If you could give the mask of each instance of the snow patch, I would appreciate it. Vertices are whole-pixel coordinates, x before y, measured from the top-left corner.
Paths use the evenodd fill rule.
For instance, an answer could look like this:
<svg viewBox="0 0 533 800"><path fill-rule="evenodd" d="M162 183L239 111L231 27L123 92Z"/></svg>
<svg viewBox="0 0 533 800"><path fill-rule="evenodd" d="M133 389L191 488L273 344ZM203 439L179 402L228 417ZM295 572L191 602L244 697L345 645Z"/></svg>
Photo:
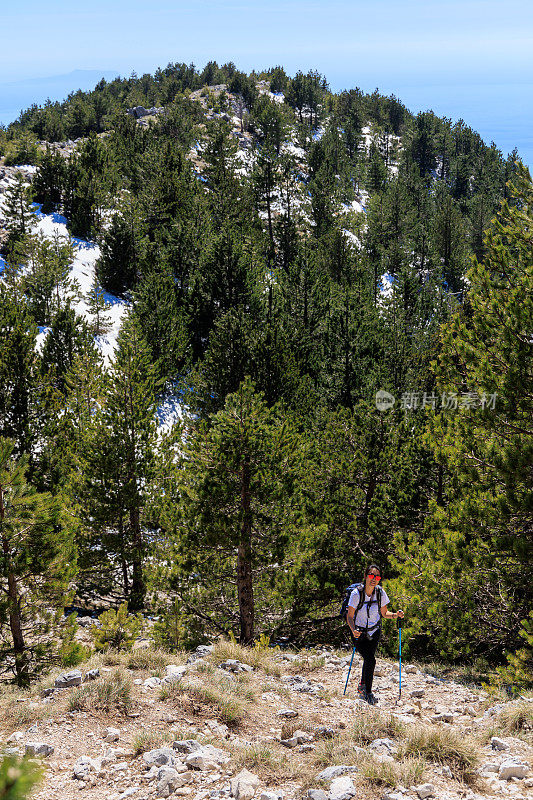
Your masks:
<svg viewBox="0 0 533 800"><path fill-rule="evenodd" d="M50 327L46 326L38 326L39 333L37 334L35 346L38 353L41 354L44 347L45 341L50 330Z"/></svg>
<svg viewBox="0 0 533 800"><path fill-rule="evenodd" d="M179 395L172 393L168 393L162 400L156 411L158 423L158 433L162 434L170 432L172 428L177 422L182 420L184 416L184 408L180 400Z"/></svg>
<svg viewBox="0 0 533 800"><path fill-rule="evenodd" d="M381 277L378 287L381 297L385 299L392 297L393 286L394 281L395 283L396 278L386 271Z"/></svg>
<svg viewBox="0 0 533 800"><path fill-rule="evenodd" d="M57 238L72 242L75 248L75 255L70 269L69 278L76 281L79 286L83 296L77 303L73 304L74 311L80 316L88 321L92 320L86 298L91 290L95 276L96 263L100 255L100 249L97 243L69 236L66 218L59 214L43 214L38 205L36 232L41 232L48 240ZM123 317L128 308L129 304L115 296L104 292L104 298L110 305L105 314L109 322L109 330L107 334L95 337L95 342L104 359L104 363L108 366L115 353L117 339Z"/></svg>

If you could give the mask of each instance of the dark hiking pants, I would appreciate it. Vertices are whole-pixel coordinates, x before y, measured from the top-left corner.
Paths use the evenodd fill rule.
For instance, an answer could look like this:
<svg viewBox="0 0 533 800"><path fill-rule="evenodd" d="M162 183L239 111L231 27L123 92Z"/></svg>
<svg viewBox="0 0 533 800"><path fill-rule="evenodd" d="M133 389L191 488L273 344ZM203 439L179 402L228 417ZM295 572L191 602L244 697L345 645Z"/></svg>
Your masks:
<svg viewBox="0 0 533 800"><path fill-rule="evenodd" d="M362 656L363 660L361 683L365 688L368 694L372 691L372 687L374 672L376 661L375 655L380 638L380 631L376 631L371 639L363 632L359 638L351 637L353 645L358 653Z"/></svg>

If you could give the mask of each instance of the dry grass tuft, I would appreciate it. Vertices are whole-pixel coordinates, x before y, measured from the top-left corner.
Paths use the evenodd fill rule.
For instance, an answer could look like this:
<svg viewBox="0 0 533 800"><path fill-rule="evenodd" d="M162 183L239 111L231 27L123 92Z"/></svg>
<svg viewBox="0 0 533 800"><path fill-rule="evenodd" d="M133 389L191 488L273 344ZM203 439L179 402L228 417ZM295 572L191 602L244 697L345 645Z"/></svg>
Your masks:
<svg viewBox="0 0 533 800"><path fill-rule="evenodd" d="M533 702L524 701L510 704L498 715L498 726L500 731L511 734L516 733L520 733L533 734Z"/></svg>
<svg viewBox="0 0 533 800"><path fill-rule="evenodd" d="M408 758L399 762L391 761L381 761L371 757L358 760L358 770L357 777L366 783L376 787L395 787L399 785L407 787L421 782L426 768L426 762L421 758Z"/></svg>
<svg viewBox="0 0 533 800"><path fill-rule="evenodd" d="M168 664L185 663L185 657L181 654L173 655L161 649L143 648L139 648L126 654L125 665L128 669L135 670L150 671L153 675L157 672L163 672Z"/></svg>
<svg viewBox="0 0 533 800"><path fill-rule="evenodd" d="M479 779L476 770L479 763L479 753L476 745L473 740L457 734L449 729L419 725L408 730L406 739L401 749L401 757L411 756L424 758L435 763L449 766L455 778L469 784L474 784Z"/></svg>
<svg viewBox="0 0 533 800"><path fill-rule="evenodd" d="M273 743L259 743L243 747L230 746L232 753L232 761L237 771L246 768L261 777L264 782L279 786L283 781L297 782L299 786L298 797L304 797L307 789L320 787L325 788L322 783L317 781L310 757L292 750L288 751L281 744ZM224 746L228 746L227 741Z"/></svg>
<svg viewBox="0 0 533 800"><path fill-rule="evenodd" d="M377 713L365 710L357 714L348 735L353 743L360 746L363 746L378 738L387 738L396 739L402 737L405 733L405 725L399 721L390 713Z"/></svg>
<svg viewBox="0 0 533 800"><path fill-rule="evenodd" d="M224 690L224 686L217 688L210 686L195 684L181 680L172 683L161 690L160 695L160 700L172 702L181 708L190 708L191 704L195 713L200 713L203 708L211 713L221 722L232 728L239 727L246 716L246 708L244 704ZM193 708L198 704L201 708Z"/></svg>
<svg viewBox="0 0 533 800"><path fill-rule="evenodd" d="M255 744L250 746L242 748L233 753L233 761L238 771L245 768L257 774L265 781L279 781L291 779L296 775L290 759L286 753L279 753L271 746L264 744Z"/></svg>
<svg viewBox="0 0 533 800"><path fill-rule="evenodd" d="M236 698L231 698L219 691L210 687L202 686L198 687L190 686L187 689L187 694L196 701L213 709L217 719L228 726L234 728L239 726L247 715L244 707Z"/></svg>
<svg viewBox="0 0 533 800"><path fill-rule="evenodd" d="M244 647L232 640L220 640L213 646L213 650L208 659L216 665L228 659L236 659L251 666L255 669L262 669L266 674L281 677L281 667L275 660L273 656L275 651L272 649L264 646Z"/></svg>
<svg viewBox="0 0 533 800"><path fill-rule="evenodd" d="M312 730L311 726L306 723L302 721L291 720L283 723L282 726L280 739L288 739L298 730L306 732L311 732Z"/></svg>
<svg viewBox="0 0 533 800"><path fill-rule="evenodd" d="M51 716L53 712L50 705L41 705L31 701L19 702L13 697L7 701L4 695L0 700L1 716L1 720L10 731L22 727L28 726L36 722Z"/></svg>
<svg viewBox="0 0 533 800"><path fill-rule="evenodd" d="M100 653L100 664L104 666L110 666L108 667L119 666L124 666L125 659L128 654L117 650L112 648L110 648Z"/></svg>
<svg viewBox="0 0 533 800"><path fill-rule="evenodd" d="M175 737L173 733L169 732L151 731L142 730L133 736L132 746L135 756L138 756L145 752L154 748L163 746L169 742L174 740Z"/></svg>
<svg viewBox="0 0 533 800"><path fill-rule="evenodd" d="M322 669L325 665L325 657L316 654L305 652L307 653L302 653L293 661L288 666L288 671L297 674L308 674Z"/></svg>
<svg viewBox="0 0 533 800"><path fill-rule="evenodd" d="M68 711L92 710L109 712L114 709L126 715L131 707L132 680L120 668L116 671L89 683L84 684L74 689L68 700Z"/></svg>

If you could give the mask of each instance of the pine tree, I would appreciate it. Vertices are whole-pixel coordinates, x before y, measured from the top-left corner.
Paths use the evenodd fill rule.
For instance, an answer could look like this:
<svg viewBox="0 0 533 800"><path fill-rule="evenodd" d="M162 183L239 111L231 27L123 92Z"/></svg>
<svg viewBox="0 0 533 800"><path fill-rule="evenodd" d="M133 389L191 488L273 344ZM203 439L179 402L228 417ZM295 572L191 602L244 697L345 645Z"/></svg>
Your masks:
<svg viewBox="0 0 533 800"><path fill-rule="evenodd" d="M43 234L28 236L16 250L26 265L22 278L26 296L36 323L42 326L49 325L54 315L69 303L79 299L79 287L76 281L69 276L71 265L74 259L74 248L71 240L57 236L52 240L46 238Z"/></svg>
<svg viewBox="0 0 533 800"><path fill-rule="evenodd" d="M285 591L291 602L281 632L309 641L313 633L320 642L327 628L328 637L344 635L342 629L334 630L331 613L338 615L338 600L344 587L354 581L370 560L379 562L385 570L391 554L392 531L419 523L425 510L418 467L421 459L411 435L412 419L407 419L401 410L377 411L374 401L375 391L355 404L353 409L318 407L306 425L309 441L301 508L302 531L295 541Z"/></svg>
<svg viewBox="0 0 533 800"><path fill-rule="evenodd" d="M369 149L366 174L366 189L372 194L379 193L383 191L385 187L387 179L387 169L376 145L372 142Z"/></svg>
<svg viewBox="0 0 533 800"><path fill-rule="evenodd" d="M432 112L421 112L416 117L414 130L410 146L410 155L418 166L421 177L426 177L436 166L436 130L435 132L436 118Z"/></svg>
<svg viewBox="0 0 533 800"><path fill-rule="evenodd" d="M467 259L466 239L467 235L461 215L452 198L449 194L443 192L438 200L438 205L433 224L433 236L435 249L442 265L442 275L450 292L460 292L463 287L463 279L466 271Z"/></svg>
<svg viewBox="0 0 533 800"><path fill-rule="evenodd" d="M35 349L37 333L37 328L27 309L24 297L18 283L7 284L0 281L0 435L14 440L16 444L16 453L30 452L35 436L35 418L38 412L38 359Z"/></svg>
<svg viewBox="0 0 533 800"><path fill-rule="evenodd" d="M1 658L10 660L16 680L20 685L26 685L30 679L42 666L58 657L57 646L61 641L60 623L70 583L75 574L76 562L72 528L58 498L38 493L26 480L27 456L15 461L13 457L14 443L0 438L0 538L3 555L0 572L0 587L2 591L0 602L0 626L9 626L11 642L4 639L0 644Z"/></svg>
<svg viewBox="0 0 533 800"><path fill-rule="evenodd" d="M104 233L101 245L101 255L96 266L98 280L105 291L123 298L133 288L138 277L138 251L135 227L130 218L126 218L120 210L120 212L113 214L110 224Z"/></svg>
<svg viewBox="0 0 533 800"><path fill-rule="evenodd" d="M35 196L42 205L42 212L46 214L60 210L62 201L65 178L65 159L58 151L54 152L47 146L45 154L42 159L38 170L33 179L32 185Z"/></svg>
<svg viewBox="0 0 533 800"><path fill-rule="evenodd" d="M91 425L81 453L82 474L77 490L80 504L84 508L86 525L93 528L97 536L105 536L99 546L108 550L108 557L118 557L123 576L124 589L132 609L137 610L143 606L146 587L144 572L146 552L142 524L142 517L153 464L156 430L155 416L156 372L150 358L150 352L141 334L137 320L131 315L124 320L117 342L117 352L105 377L102 404ZM132 572L131 587L128 572L130 564Z"/></svg>
<svg viewBox="0 0 533 800"><path fill-rule="evenodd" d="M410 598L413 605L422 604L414 615L418 633L430 633L436 646L446 658L478 652L500 659L504 649L513 649L520 645L519 630L531 607L532 520L533 494L530 465L533 458L532 402L533 378L530 332L533 327L533 267L531 240L533 217L533 188L528 171L521 165L509 191L516 205L504 201L497 220L485 237L486 256L482 264L475 259L468 273L469 287L466 303L442 329L442 351L435 365L438 391L447 398L446 406L430 414L427 437L444 474L443 486L428 515L424 532L397 543L405 591L414 573L418 576L417 593Z"/></svg>
<svg viewBox="0 0 533 800"><path fill-rule="evenodd" d="M58 391L65 395L66 383L66 375L71 368L77 352L83 348L82 341L89 336L86 323L82 318L78 316L70 306L66 306L54 316L50 329L46 337L41 357L41 368L44 374L49 373L53 384Z"/></svg>
<svg viewBox="0 0 533 800"><path fill-rule="evenodd" d="M21 173L17 171L14 183L5 192L3 209L4 223L8 234L3 247L3 252L8 260L17 260L17 248L31 233L36 224L36 218L33 206L33 192L31 186L27 185Z"/></svg>
<svg viewBox="0 0 533 800"><path fill-rule="evenodd" d="M181 294L184 294L167 266L161 263L159 271L152 270L144 276L135 294L135 314L140 323L143 334L150 348L153 362L157 367L162 380L175 379L181 372L186 362L189 346L188 318L185 305L180 303Z"/></svg>
<svg viewBox="0 0 533 800"><path fill-rule="evenodd" d="M112 304L106 300L105 293L101 287L95 274L91 287L86 297L88 311L92 318L90 327L94 336L100 336L109 332L110 328L110 316L106 313L111 308Z"/></svg>
<svg viewBox="0 0 533 800"><path fill-rule="evenodd" d="M182 599L185 608L194 610L216 630L223 630L236 621L241 643L250 644L256 634L256 607L266 610L272 602L272 591L284 562L284 556L293 528L291 505L296 492L298 465L302 460L298 437L280 409L269 410L248 378L241 385L236 393L228 396L224 408L208 420L201 422L189 419L183 454L174 483L169 482L160 504L160 519L163 527L172 538L173 558L168 562L167 587Z"/></svg>

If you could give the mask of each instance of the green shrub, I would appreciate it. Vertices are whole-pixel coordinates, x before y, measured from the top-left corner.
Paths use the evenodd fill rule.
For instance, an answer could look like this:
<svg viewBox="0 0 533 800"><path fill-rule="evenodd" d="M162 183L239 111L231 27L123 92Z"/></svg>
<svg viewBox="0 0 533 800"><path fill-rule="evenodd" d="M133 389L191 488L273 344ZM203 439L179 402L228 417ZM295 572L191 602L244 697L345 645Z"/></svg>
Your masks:
<svg viewBox="0 0 533 800"><path fill-rule="evenodd" d="M7 142L5 149L5 166L25 165L28 164L35 165L39 164L42 156L37 144L37 140L31 133L23 132L18 137Z"/></svg>
<svg viewBox="0 0 533 800"><path fill-rule="evenodd" d="M85 646L79 642L73 641L65 644L60 651L61 664L65 667L74 667L88 660L92 653L91 648Z"/></svg>
<svg viewBox="0 0 533 800"><path fill-rule="evenodd" d="M12 757L4 757L0 763L0 800L25 800L29 795L31 790L39 781L41 777L41 770L35 763L25 759L20 759Z"/></svg>
<svg viewBox="0 0 533 800"><path fill-rule="evenodd" d="M516 694L525 689L529 689L533 687L533 611L531 611L529 617L522 621L521 625L520 636L526 641L526 646L514 652L507 653L507 666L497 668L494 682L498 687L503 685L510 688L512 692Z"/></svg>
<svg viewBox="0 0 533 800"><path fill-rule="evenodd" d="M123 650L131 650L134 642L143 628L144 622L142 615L128 615L127 602L120 605L117 611L111 609L100 615L99 620L102 627L92 626L91 635L97 650L107 650L112 648L118 651Z"/></svg>
<svg viewBox="0 0 533 800"><path fill-rule="evenodd" d="M158 620L152 628L151 635L156 646L173 652L193 649L200 644L205 643L205 638L202 621L195 615L187 613L179 599L175 598L169 607L162 608Z"/></svg>

